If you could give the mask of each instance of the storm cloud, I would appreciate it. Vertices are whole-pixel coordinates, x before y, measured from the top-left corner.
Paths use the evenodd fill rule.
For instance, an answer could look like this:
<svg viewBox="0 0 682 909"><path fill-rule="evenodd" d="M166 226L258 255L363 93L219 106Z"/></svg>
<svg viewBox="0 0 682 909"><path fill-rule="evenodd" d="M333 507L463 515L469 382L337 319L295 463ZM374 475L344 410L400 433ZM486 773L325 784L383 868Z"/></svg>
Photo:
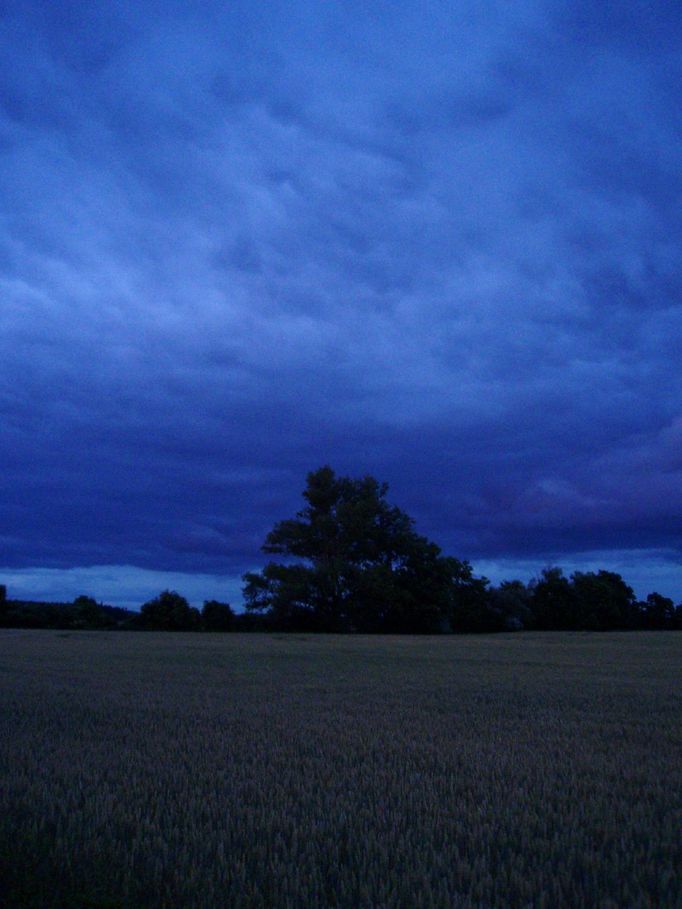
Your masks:
<svg viewBox="0 0 682 909"><path fill-rule="evenodd" d="M390 483L391 495L446 550L500 577L553 562L586 567L600 553L640 588L682 597L682 378L682 178L682 11L670 4L515 3L188 3L10 2L0 12L0 567L25 571L118 571L121 578L202 575L234 579L263 560L258 548L271 525L297 509L306 472L326 462L348 475L372 474Z"/></svg>

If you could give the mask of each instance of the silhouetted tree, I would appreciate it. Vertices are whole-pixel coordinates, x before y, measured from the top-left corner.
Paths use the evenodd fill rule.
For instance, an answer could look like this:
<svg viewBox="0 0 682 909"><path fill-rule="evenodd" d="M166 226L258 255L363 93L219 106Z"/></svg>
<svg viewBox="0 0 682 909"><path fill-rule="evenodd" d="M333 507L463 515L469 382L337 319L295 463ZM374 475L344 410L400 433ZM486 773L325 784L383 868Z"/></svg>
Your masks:
<svg viewBox="0 0 682 909"><path fill-rule="evenodd" d="M232 629L234 618L234 613L230 605L226 603L219 602L215 600L204 601L201 616L201 620L202 628L207 631L214 631L218 632L229 631Z"/></svg>
<svg viewBox="0 0 682 909"><path fill-rule="evenodd" d="M510 631L521 630L532 626L532 614L530 604L531 593L527 585L519 580L503 581L499 586L489 591L489 599L492 609L498 614L503 630Z"/></svg>
<svg viewBox="0 0 682 909"><path fill-rule="evenodd" d="M190 607L186 599L174 591L165 590L157 597L141 606L141 619L143 627L152 630L185 631L198 629L200 621L200 614L196 608Z"/></svg>
<svg viewBox="0 0 682 909"><path fill-rule="evenodd" d="M98 629L107 627L111 625L111 621L104 611L98 604L95 599L89 596L81 595L74 599L72 607L70 611L72 615L72 626L87 629Z"/></svg>
<svg viewBox="0 0 682 909"><path fill-rule="evenodd" d="M446 629L461 633L472 633L491 632L503 630L503 623L499 614L495 609L488 589L489 581L485 578L476 578L468 562L449 558L444 560L450 564L449 589L449 607L447 611Z"/></svg>
<svg viewBox="0 0 682 909"><path fill-rule="evenodd" d="M531 595L529 602L532 618L532 627L543 630L564 630L578 627L576 620L576 603L575 592L569 579L564 576L563 571L560 567L553 566L543 569L539 579L532 580L529 586Z"/></svg>
<svg viewBox="0 0 682 909"><path fill-rule="evenodd" d="M269 562L261 572L246 573L244 592L247 610L267 613L276 627L331 631L400 632L428 632L442 630L444 622L450 622L461 598L457 586L472 589L469 565L443 556L438 546L415 532L411 517L386 501L388 486L371 477L357 479L338 477L329 465L309 474L303 495L307 505L292 519L278 522L265 540L264 552L285 556L287 563Z"/></svg>
<svg viewBox="0 0 682 909"><path fill-rule="evenodd" d="M636 628L638 620L634 591L628 586L620 575L609 571L601 570L596 573L592 572L576 572L571 576L574 595L574 627L590 630L622 630Z"/></svg>
<svg viewBox="0 0 682 909"><path fill-rule="evenodd" d="M640 620L634 593L619 574L603 570L596 572L575 572L568 580L560 568L552 567L544 570L539 579L531 581L529 603L532 627L548 630L624 630L638 627Z"/></svg>
<svg viewBox="0 0 682 909"><path fill-rule="evenodd" d="M672 629L676 627L676 610L672 600L655 592L649 594L644 602L638 604L641 626L648 629Z"/></svg>

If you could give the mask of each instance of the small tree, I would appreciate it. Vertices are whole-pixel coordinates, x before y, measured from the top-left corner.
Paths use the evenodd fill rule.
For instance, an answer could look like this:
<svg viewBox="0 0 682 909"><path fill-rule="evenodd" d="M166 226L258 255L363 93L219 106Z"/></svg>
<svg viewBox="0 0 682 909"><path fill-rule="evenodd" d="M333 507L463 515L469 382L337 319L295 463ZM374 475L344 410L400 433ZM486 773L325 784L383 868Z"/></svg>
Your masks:
<svg viewBox="0 0 682 909"><path fill-rule="evenodd" d="M646 628L653 629L673 629L676 625L676 611L672 599L666 597L656 592L648 594L646 601L638 604L641 625Z"/></svg>
<svg viewBox="0 0 682 909"><path fill-rule="evenodd" d="M556 566L543 569L540 578L532 580L529 586L531 594L529 603L532 615L532 622L535 627L542 630L566 630L578 627L576 620L576 600L574 588L569 579L565 577L561 568Z"/></svg>
<svg viewBox="0 0 682 909"><path fill-rule="evenodd" d="M74 617L73 622L74 626L94 629L105 627L110 623L106 615L94 598L84 595L80 595L75 598L73 602L73 611Z"/></svg>
<svg viewBox="0 0 682 909"><path fill-rule="evenodd" d="M234 613L231 607L228 603L222 603L215 600L204 601L201 617L201 621L202 627L205 631L218 632L230 631L233 627Z"/></svg>
<svg viewBox="0 0 682 909"><path fill-rule="evenodd" d="M634 592L619 574L604 570L596 572L576 572L571 576L575 600L576 627L597 630L627 629L636 627L638 619Z"/></svg>
<svg viewBox="0 0 682 909"><path fill-rule="evenodd" d="M195 630L199 627L200 617L199 612L196 608L190 607L188 601L176 592L167 590L154 599L147 602L141 608L141 620L144 627L150 630L166 630L170 631Z"/></svg>

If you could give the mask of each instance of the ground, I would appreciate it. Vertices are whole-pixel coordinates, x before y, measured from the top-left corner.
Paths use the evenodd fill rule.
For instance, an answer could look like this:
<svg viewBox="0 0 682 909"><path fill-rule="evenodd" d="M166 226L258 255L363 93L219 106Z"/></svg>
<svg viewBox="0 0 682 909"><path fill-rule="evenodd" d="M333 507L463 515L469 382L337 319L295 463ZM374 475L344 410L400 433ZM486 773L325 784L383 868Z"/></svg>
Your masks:
<svg viewBox="0 0 682 909"><path fill-rule="evenodd" d="M682 760L682 633L527 633L481 636L405 637L0 631L0 768L0 904L10 907L127 908L243 907L478 907L677 907L682 905Z"/></svg>

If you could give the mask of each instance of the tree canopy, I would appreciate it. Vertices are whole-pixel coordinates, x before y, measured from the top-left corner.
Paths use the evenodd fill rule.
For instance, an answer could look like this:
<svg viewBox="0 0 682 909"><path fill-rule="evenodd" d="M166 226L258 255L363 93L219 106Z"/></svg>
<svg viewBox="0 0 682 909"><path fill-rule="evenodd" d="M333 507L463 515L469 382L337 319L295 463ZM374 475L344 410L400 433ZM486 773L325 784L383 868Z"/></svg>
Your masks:
<svg viewBox="0 0 682 909"><path fill-rule="evenodd" d="M183 631L199 629L200 617L198 610L190 606L186 599L174 591L165 590L160 595L144 604L141 608L140 614L143 627L155 630Z"/></svg>
<svg viewBox="0 0 682 909"><path fill-rule="evenodd" d="M246 573L244 593L247 610L267 612L275 627L294 627L330 631L399 632L432 632L446 630L466 594L485 589L485 580L474 580L469 564L443 555L439 547L415 531L413 521L405 512L387 501L388 486L369 476L359 479L337 476L329 465L308 474L304 495L305 505L294 518L278 522L267 536L263 548L266 553L285 557L285 562L270 561L261 572Z"/></svg>
<svg viewBox="0 0 682 909"><path fill-rule="evenodd" d="M388 486L369 476L357 479L337 475L329 465L309 473L303 494L304 506L294 517L277 522L264 541L263 552L281 559L269 561L261 571L244 574L246 613L263 619L264 627L301 630L412 633L512 631L522 629L553 630L602 630L679 627L682 622L682 609L654 592L644 603L637 602L632 588L614 571L576 572L567 578L560 567L549 566L528 584L513 579L493 588L485 578L474 577L470 563L443 554L439 546L416 532L412 518L387 500Z"/></svg>
<svg viewBox="0 0 682 909"><path fill-rule="evenodd" d="M232 629L234 624L234 612L228 603L224 603L214 600L209 600L204 602L201 614L201 626L204 631L228 631Z"/></svg>

